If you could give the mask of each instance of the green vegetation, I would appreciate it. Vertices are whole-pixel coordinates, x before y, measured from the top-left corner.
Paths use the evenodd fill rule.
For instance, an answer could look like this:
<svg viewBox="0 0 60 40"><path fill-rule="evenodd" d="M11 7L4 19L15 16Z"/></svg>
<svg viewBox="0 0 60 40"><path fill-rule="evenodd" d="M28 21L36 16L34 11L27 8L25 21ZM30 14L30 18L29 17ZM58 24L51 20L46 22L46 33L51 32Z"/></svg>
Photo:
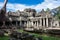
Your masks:
<svg viewBox="0 0 60 40"><path fill-rule="evenodd" d="M21 30L19 30L17 31L24 32L34 35L34 37L40 37L44 40L60 40L60 38L58 37L53 36L49 36L45 34L42 34L32 33Z"/></svg>
<svg viewBox="0 0 60 40"><path fill-rule="evenodd" d="M4 37L0 37L0 40L8 40L10 38L7 36L2 36Z"/></svg>
<svg viewBox="0 0 60 40"><path fill-rule="evenodd" d="M49 12L51 10L48 8L47 7L46 12Z"/></svg>
<svg viewBox="0 0 60 40"><path fill-rule="evenodd" d="M17 30L20 32L25 32L31 34L35 37L40 37L44 40L60 40L60 38L58 37L53 36L49 36L45 34L42 34L32 33L21 30ZM9 38L9 36L2 36L4 37L0 37L0 40L8 40Z"/></svg>
<svg viewBox="0 0 60 40"><path fill-rule="evenodd" d="M42 39L45 40L60 40L60 38L56 37L48 36L42 36Z"/></svg>
<svg viewBox="0 0 60 40"><path fill-rule="evenodd" d="M59 19L60 21L60 6L55 10L57 10L55 14L54 12L54 16L58 18L56 19Z"/></svg>
<svg viewBox="0 0 60 40"><path fill-rule="evenodd" d="M56 37L49 36L43 35L44 36L40 36L43 40L60 40L60 38ZM10 38L6 36L3 37L0 37L0 40L8 40ZM34 34L35 36L39 36L38 34Z"/></svg>

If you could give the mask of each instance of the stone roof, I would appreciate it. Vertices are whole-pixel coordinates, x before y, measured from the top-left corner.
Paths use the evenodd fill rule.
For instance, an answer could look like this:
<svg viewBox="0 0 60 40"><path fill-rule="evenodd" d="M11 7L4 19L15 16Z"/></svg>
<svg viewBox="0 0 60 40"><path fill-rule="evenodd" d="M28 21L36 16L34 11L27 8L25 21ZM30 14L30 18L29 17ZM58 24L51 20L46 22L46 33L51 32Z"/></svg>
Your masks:
<svg viewBox="0 0 60 40"><path fill-rule="evenodd" d="M8 15L13 16L20 16L20 13L16 12L8 12Z"/></svg>
<svg viewBox="0 0 60 40"><path fill-rule="evenodd" d="M26 12L36 12L36 10L35 9L27 8L23 10Z"/></svg>

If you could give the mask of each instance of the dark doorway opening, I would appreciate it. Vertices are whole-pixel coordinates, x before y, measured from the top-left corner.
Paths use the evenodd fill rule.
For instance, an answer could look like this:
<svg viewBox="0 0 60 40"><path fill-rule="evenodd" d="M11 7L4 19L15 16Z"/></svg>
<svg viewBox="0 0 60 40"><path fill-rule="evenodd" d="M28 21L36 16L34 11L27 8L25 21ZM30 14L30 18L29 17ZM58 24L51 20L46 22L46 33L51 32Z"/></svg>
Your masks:
<svg viewBox="0 0 60 40"><path fill-rule="evenodd" d="M10 25L10 22L5 22L5 25L8 26Z"/></svg>
<svg viewBox="0 0 60 40"><path fill-rule="evenodd" d="M12 21L12 24L15 25L16 25L16 21Z"/></svg>
<svg viewBox="0 0 60 40"><path fill-rule="evenodd" d="M0 26L4 25L3 24L3 22L0 22Z"/></svg>

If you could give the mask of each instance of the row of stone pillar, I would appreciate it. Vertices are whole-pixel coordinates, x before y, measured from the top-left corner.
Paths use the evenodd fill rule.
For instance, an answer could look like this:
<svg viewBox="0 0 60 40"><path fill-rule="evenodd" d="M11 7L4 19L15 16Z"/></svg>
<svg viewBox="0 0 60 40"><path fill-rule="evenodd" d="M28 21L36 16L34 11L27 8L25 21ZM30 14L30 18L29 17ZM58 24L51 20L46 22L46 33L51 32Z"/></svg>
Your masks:
<svg viewBox="0 0 60 40"><path fill-rule="evenodd" d="M38 25L43 26L49 27L48 26L48 18L44 19L46 18L40 18L40 21L36 21L35 24L36 26L40 26ZM32 20L32 25L34 25L33 22ZM45 24L45 22L46 22L46 23Z"/></svg>
<svg viewBox="0 0 60 40"><path fill-rule="evenodd" d="M27 27L32 26L36 25L34 26L38 27L39 26L43 27L41 26L46 27L48 27L48 21L49 23L48 18L41 18L39 19L41 20L37 21L34 22L36 23L32 23L35 21L30 21L24 22L24 23ZM22 24L20 20L20 26ZM16 24L17 26L17 21Z"/></svg>
<svg viewBox="0 0 60 40"><path fill-rule="evenodd" d="M39 25L41 26L45 26L48 27L48 18L44 19L46 18L40 18L40 20L39 21L35 21L35 23L36 24L33 23L34 21L27 21L26 24L24 21L24 25L25 23L28 28L30 26L34 26L34 25L38 27ZM20 26L22 24L21 20L20 22ZM18 25L17 21L16 24L17 25ZM45 23L46 21L46 25ZM42 23L42 21L43 21L43 22ZM42 25L42 24L43 24L44 25Z"/></svg>
<svg viewBox="0 0 60 40"><path fill-rule="evenodd" d="M27 27L32 26L36 25L34 26L38 27L40 24L40 26L44 26L48 27L48 18L40 18L40 20L39 21L35 21L35 24L34 22L33 24L34 21L28 21L25 23L24 21L24 24L28 24L27 25ZM16 20L16 22L16 27L18 24ZM20 20L20 26L22 24ZM6 23L4 22L3 22L4 24Z"/></svg>
<svg viewBox="0 0 60 40"><path fill-rule="evenodd" d="M40 18L40 20L38 21L30 21L32 22L28 21L27 22L27 27L32 26L30 25L34 26L34 24L37 28L40 24L40 26L44 26L48 27L48 18L44 19L46 18ZM34 22L36 23L33 23Z"/></svg>

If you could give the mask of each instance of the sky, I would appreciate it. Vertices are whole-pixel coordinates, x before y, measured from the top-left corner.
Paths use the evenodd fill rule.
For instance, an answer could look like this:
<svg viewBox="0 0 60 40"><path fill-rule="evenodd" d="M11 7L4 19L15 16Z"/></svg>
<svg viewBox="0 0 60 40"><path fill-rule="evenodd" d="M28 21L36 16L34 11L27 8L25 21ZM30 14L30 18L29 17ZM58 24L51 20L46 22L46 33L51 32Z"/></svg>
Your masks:
<svg viewBox="0 0 60 40"><path fill-rule="evenodd" d="M26 8L31 8L36 10L37 11L41 11L42 9L46 10L48 8L52 9L57 7L60 6L60 0L8 0L7 7L7 11L17 11L18 10L22 11ZM4 3L4 0L0 0L0 9L1 9Z"/></svg>

